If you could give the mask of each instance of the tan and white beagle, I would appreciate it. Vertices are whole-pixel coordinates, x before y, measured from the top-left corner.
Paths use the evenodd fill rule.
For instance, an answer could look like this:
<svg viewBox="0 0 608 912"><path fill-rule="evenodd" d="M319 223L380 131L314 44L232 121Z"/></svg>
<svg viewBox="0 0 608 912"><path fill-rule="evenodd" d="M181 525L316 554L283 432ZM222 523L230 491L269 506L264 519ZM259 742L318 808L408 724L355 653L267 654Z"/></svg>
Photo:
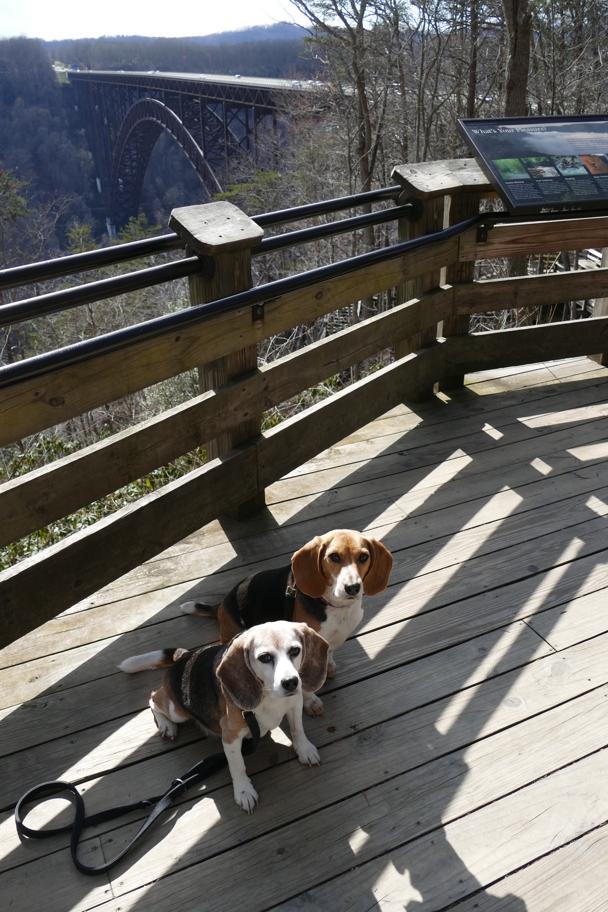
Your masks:
<svg viewBox="0 0 608 912"><path fill-rule="evenodd" d="M249 814L258 802L258 795L247 775L241 749L242 741L251 734L242 712L253 711L258 723L261 736L278 727L284 716L288 719L294 748L301 763L311 765L320 764L318 751L305 735L302 723L303 693L317 690L324 683L327 669L328 647L327 642L306 624L279 621L255 626L233 638L229 643L190 650L166 649L128 658L119 665L121 670L131 673L153 668L168 667L162 686L152 694L149 704L162 737L176 738L178 724L193 718L204 730L221 736L233 783L235 802Z"/></svg>
<svg viewBox="0 0 608 912"><path fill-rule="evenodd" d="M311 540L294 554L290 566L255 573L236 585L218 606L212 606L193 601L182 604L181 609L186 613L217 617L220 625L220 640L224 643L240 632L257 624L284 618L286 611L286 593L291 586L295 591L291 620L305 623L323 637L329 645L327 677L334 678L335 672L334 650L341 646L363 618L362 594L373 596L387 588L393 563L392 555L378 540L352 530L334 530ZM304 696L304 709L310 715L323 715L323 702L313 693L307 691Z"/></svg>

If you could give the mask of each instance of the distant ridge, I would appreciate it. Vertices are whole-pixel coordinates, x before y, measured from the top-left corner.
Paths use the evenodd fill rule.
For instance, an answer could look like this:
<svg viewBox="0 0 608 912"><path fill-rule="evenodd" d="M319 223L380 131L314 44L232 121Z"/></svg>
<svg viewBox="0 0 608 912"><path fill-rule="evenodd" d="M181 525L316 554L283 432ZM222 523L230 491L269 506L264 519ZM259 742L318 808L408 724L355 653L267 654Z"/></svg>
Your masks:
<svg viewBox="0 0 608 912"><path fill-rule="evenodd" d="M293 23L285 22L274 23L274 24L254 26L237 30L221 32L203 36L186 36L170 39L164 39L157 37L134 35L105 36L92 39L56 39L49 41L40 41L44 46L63 45L84 41L93 42L111 42L116 43L129 42L152 43L160 40L185 41L206 46L216 46L226 44L239 44L247 42L270 41L301 41L307 33L306 29Z"/></svg>
<svg viewBox="0 0 608 912"><path fill-rule="evenodd" d="M306 29L293 23L283 22L269 25L261 25L239 30L222 32L200 37L191 37L186 40L205 45L232 44L242 43L248 41L275 40L302 40L307 33Z"/></svg>

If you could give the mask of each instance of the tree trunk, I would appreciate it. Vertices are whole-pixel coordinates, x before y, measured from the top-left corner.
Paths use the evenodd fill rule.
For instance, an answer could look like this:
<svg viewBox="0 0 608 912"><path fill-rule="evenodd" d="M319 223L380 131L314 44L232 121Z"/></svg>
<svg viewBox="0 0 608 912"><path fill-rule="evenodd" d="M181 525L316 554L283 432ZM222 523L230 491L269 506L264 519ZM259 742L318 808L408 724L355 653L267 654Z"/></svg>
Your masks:
<svg viewBox="0 0 608 912"><path fill-rule="evenodd" d="M503 0L503 7L507 29L509 45L509 55L507 69L505 103L505 116L525 116L527 111L527 91L530 56L531 30L531 15L528 9L528 0Z"/></svg>

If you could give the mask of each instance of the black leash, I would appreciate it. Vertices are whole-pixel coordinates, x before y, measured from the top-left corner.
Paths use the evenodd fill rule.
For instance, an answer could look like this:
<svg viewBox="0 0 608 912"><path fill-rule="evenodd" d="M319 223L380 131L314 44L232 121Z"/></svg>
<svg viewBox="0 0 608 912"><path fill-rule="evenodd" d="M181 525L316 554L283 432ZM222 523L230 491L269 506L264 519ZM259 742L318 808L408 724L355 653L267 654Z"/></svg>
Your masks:
<svg viewBox="0 0 608 912"><path fill-rule="evenodd" d="M18 834L34 839L43 839L68 831L72 832L70 850L73 863L80 872L87 875L94 875L106 872L119 862L132 848L162 813L187 791L227 765L227 755L223 752L209 756L188 770L183 777L175 779L163 795L150 798L128 805L111 808L86 818L84 800L74 785L60 780L43 783L27 791L19 800L15 808L15 821ZM132 811L152 807L147 818L128 845L111 860L98 866L85 865L77 858L77 851L82 831L85 827L92 826L126 815ZM39 800L44 800L63 791L71 792L75 799L75 815L73 823L61 827L41 830L28 827L23 821L29 810L23 811L24 805ZM256 749L260 736L260 729L253 712L242 713L251 731L251 739L244 739L241 753L246 757Z"/></svg>

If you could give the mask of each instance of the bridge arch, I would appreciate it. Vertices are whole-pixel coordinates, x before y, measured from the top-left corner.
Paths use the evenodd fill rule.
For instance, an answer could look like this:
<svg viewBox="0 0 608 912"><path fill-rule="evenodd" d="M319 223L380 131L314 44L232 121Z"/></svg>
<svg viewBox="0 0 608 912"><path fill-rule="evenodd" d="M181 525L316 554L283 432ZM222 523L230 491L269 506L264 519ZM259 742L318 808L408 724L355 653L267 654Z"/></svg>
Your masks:
<svg viewBox="0 0 608 912"><path fill-rule="evenodd" d="M202 150L175 112L162 102L153 98L141 98L131 106L122 122L114 147L109 190L109 216L112 224L123 224L132 215L137 214L144 178L151 154L158 139L163 131L170 133L184 152L210 194L221 192L223 188Z"/></svg>

